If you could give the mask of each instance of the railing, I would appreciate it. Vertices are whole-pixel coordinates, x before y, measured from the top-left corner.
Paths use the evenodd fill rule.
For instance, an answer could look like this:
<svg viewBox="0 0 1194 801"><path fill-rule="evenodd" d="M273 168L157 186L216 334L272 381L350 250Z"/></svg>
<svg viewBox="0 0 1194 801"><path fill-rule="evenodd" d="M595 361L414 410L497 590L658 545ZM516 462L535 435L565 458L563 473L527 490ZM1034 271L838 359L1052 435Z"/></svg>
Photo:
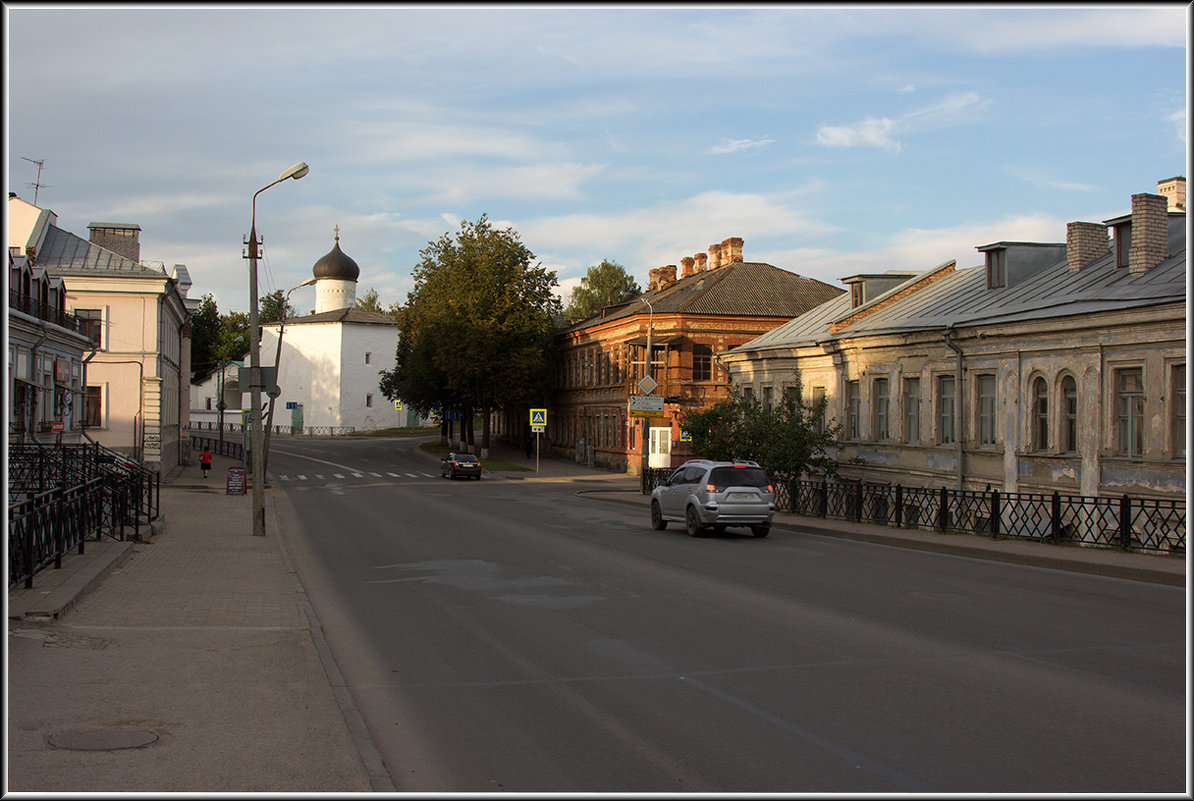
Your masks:
<svg viewBox="0 0 1194 801"><path fill-rule="evenodd" d="M212 437L199 435L192 433L190 436L192 453L200 452L205 448L215 454L242 461L244 460L244 447L242 441L238 438L234 440L222 440Z"/></svg>
<svg viewBox="0 0 1194 801"><path fill-rule="evenodd" d="M35 301L31 296L23 295L16 289L10 288L10 308L53 323L73 331L79 331L79 321L75 316L58 308L39 301Z"/></svg>
<svg viewBox="0 0 1194 801"><path fill-rule="evenodd" d="M85 483L68 489L57 488L9 505L9 540L8 544L9 574L8 589L12 589L23 583L25 588L32 588L34 574L51 564L61 569L63 556L75 546L80 554L84 553L84 542L90 537L99 540L102 535L105 520L115 517L106 502L103 478L97 477Z"/></svg>
<svg viewBox="0 0 1194 801"><path fill-rule="evenodd" d="M314 437L343 436L355 434L356 430L355 426L310 426L300 427L284 424L278 424L269 428L271 436ZM218 423L202 421L192 421L189 428L190 432L203 431L221 431ZM240 423L232 424L225 423L224 431L241 435L245 430Z"/></svg>
<svg viewBox="0 0 1194 801"><path fill-rule="evenodd" d="M802 515L837 518L899 527L982 534L991 536L1182 554L1186 548L1186 502L1124 496L1118 498L1032 493L1005 493L995 490L980 492L922 488L864 482L796 480L775 482L776 509ZM667 480L673 469L646 469L641 476L641 490L645 495Z"/></svg>

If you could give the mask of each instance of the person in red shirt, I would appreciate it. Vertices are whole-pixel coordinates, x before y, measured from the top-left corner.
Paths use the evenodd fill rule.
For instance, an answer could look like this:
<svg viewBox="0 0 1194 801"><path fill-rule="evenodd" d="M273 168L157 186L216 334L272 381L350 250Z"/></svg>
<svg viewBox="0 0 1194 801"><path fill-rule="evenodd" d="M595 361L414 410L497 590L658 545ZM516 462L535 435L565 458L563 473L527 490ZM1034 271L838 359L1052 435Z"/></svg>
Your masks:
<svg viewBox="0 0 1194 801"><path fill-rule="evenodd" d="M203 477L206 479L211 468L212 455L210 451L205 447L200 456L201 468L203 472Z"/></svg>

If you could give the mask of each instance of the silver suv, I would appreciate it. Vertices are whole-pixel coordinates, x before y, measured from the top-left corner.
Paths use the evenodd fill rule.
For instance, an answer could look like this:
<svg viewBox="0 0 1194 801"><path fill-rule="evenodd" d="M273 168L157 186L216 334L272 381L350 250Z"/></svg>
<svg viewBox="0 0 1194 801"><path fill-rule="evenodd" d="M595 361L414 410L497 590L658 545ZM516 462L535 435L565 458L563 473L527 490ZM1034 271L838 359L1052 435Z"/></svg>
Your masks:
<svg viewBox="0 0 1194 801"><path fill-rule="evenodd" d="M730 526L749 526L755 537L768 536L774 511L774 489L764 470L754 461L725 462L704 460L689 460L676 469L665 483L654 490L651 497L651 524L656 531L665 529L669 521L684 522L689 536L700 536L704 529L711 526L719 532Z"/></svg>

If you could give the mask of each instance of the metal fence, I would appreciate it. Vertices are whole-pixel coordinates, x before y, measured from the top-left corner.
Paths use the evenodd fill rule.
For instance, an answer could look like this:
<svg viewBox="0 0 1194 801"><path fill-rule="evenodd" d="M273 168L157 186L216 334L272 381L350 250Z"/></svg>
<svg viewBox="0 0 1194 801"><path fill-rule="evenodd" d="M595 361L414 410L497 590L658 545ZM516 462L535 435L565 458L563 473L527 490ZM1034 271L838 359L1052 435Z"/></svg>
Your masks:
<svg viewBox="0 0 1194 801"><path fill-rule="evenodd" d="M16 443L9 446L9 589L22 583L31 588L34 574L51 564L60 568L62 556L76 546L82 554L85 540L107 536L124 541L130 527L134 539L140 539L142 527L160 515L160 475L117 453L95 444L46 446Z"/></svg>
<svg viewBox="0 0 1194 801"><path fill-rule="evenodd" d="M882 525L1045 541L1183 554L1186 547L1186 502L1123 496L1117 498L1064 495L1060 493L1005 493L995 490L981 492L922 488L860 481L794 480L775 482L776 509L797 514L851 520ZM673 469L646 469L641 476L641 490L645 495L667 480Z"/></svg>
<svg viewBox="0 0 1194 801"><path fill-rule="evenodd" d="M301 437L328 437L352 435L356 433L356 426L296 426L279 424L268 428L272 436ZM219 432L221 429L218 423L199 421L191 421L189 429L190 433L213 431ZM233 424L225 423L223 430L227 433L233 433L238 437L242 436L245 430L240 423Z"/></svg>
<svg viewBox="0 0 1194 801"><path fill-rule="evenodd" d="M214 454L228 457L234 459L244 461L244 445L240 438L232 439L222 439L192 433L190 436L192 453L201 452L205 447Z"/></svg>

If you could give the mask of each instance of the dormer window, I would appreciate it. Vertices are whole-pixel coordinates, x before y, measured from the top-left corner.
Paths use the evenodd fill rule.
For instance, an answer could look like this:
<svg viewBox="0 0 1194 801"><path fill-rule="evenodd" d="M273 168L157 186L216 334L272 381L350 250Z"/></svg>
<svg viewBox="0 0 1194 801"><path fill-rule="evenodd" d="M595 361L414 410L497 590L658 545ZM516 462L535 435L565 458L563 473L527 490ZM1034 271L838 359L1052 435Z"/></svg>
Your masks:
<svg viewBox="0 0 1194 801"><path fill-rule="evenodd" d="M1114 240L1115 262L1117 268L1129 266L1129 257L1131 246L1131 224L1122 224L1114 227Z"/></svg>
<svg viewBox="0 0 1194 801"><path fill-rule="evenodd" d="M860 306L864 303L864 284L861 282L857 282L850 285L851 301L851 308L856 308Z"/></svg>
<svg viewBox="0 0 1194 801"><path fill-rule="evenodd" d="M988 289L1000 288L1007 285L1007 252L1003 247L986 251L987 285Z"/></svg>

